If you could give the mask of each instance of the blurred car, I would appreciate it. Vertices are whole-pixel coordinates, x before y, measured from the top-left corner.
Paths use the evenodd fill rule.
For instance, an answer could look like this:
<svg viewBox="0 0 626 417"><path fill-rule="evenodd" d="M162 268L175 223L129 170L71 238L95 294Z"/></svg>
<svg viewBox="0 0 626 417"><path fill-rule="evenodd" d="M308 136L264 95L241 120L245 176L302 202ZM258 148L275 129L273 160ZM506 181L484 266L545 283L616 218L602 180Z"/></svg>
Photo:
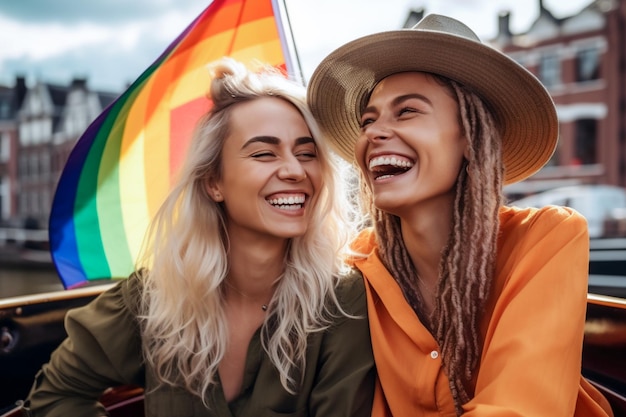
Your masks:
<svg viewBox="0 0 626 417"><path fill-rule="evenodd" d="M605 237L626 237L626 207L620 207L612 210L609 216L605 220L604 229Z"/></svg>
<svg viewBox="0 0 626 417"><path fill-rule="evenodd" d="M557 205L571 207L587 218L590 238L601 238L607 235L605 228L608 219L612 219L619 209L626 209L626 189L620 187L608 185L576 185L557 188L535 194L513 201L510 205L523 208L528 207L542 207L548 205Z"/></svg>
<svg viewBox="0 0 626 417"><path fill-rule="evenodd" d="M514 201L508 205L520 207L542 207L548 205L556 205L572 207L586 217L588 223L590 239L589 276L589 293L621 297L626 298L626 189L609 185L576 185L556 188L535 194Z"/></svg>

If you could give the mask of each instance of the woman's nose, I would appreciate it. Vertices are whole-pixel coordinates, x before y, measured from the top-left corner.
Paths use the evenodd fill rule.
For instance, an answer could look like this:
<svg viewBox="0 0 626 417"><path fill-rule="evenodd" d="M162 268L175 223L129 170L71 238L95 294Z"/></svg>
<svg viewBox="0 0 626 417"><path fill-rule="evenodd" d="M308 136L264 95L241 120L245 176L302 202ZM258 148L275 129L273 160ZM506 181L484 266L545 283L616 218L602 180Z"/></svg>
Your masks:
<svg viewBox="0 0 626 417"><path fill-rule="evenodd" d="M384 121L379 119L369 125L365 130L365 134L368 140L368 141L372 142L384 140L388 139L391 135L391 130L388 126Z"/></svg>
<svg viewBox="0 0 626 417"><path fill-rule="evenodd" d="M301 163L294 155L285 160L278 172L278 177L284 180L296 181L300 181L304 180L307 176L306 171Z"/></svg>

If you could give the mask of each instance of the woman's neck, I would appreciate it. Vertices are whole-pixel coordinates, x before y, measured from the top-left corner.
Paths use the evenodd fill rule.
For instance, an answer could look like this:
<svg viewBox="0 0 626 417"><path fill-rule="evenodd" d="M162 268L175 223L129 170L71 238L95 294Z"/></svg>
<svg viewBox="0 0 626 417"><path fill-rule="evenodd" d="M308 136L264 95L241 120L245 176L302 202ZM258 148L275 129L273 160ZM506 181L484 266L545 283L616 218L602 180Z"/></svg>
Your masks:
<svg viewBox="0 0 626 417"><path fill-rule="evenodd" d="M265 242L240 244L232 241L228 252L229 270L227 279L229 286L250 298L268 301L271 297L278 279L283 272L287 241L283 240L281 244L269 245Z"/></svg>
<svg viewBox="0 0 626 417"><path fill-rule="evenodd" d="M436 289L439 280L438 273L443 249L447 244L451 226L451 213L446 212L452 209L448 207L420 207L420 210L416 210L409 216L401 217L401 223L402 237L408 253L422 281L428 288Z"/></svg>

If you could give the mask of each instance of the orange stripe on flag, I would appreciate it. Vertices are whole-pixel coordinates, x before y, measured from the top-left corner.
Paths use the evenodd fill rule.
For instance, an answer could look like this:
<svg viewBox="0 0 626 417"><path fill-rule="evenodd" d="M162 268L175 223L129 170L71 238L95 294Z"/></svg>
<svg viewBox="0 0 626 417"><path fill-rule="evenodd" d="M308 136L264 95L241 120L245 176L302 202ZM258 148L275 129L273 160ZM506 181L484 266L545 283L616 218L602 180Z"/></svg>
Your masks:
<svg viewBox="0 0 626 417"><path fill-rule="evenodd" d="M210 108L212 104L211 101L205 98L200 98L188 102L176 108L171 110L170 136L172 139L170 145L170 154L169 169L171 173L176 173L180 167L185 157L197 120L205 114ZM170 178L171 183L175 178Z"/></svg>

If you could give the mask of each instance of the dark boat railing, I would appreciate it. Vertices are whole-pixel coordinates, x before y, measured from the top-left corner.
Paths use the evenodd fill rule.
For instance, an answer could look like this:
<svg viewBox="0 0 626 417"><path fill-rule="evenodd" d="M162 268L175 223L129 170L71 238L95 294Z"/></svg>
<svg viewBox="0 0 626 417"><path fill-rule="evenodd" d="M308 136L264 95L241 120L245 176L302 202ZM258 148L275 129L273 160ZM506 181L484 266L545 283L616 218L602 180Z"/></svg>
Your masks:
<svg viewBox="0 0 626 417"><path fill-rule="evenodd" d="M604 295L588 294L587 311L583 349L583 359L582 363L583 375L601 390L612 406L616 417L626 416L626 299Z"/></svg>
<svg viewBox="0 0 626 417"><path fill-rule="evenodd" d="M68 309L78 307L87 303L115 283L108 283L100 285L71 290L16 297L0 300L0 358L0 417L21 417L15 403L23 399L29 391L35 374L66 335L63 325L63 320ZM626 417L626 299L606 295L588 294L587 312L582 365L583 375L602 391L612 405L616 417ZM101 398L112 416L123 417L143 414L143 391L138 387L114 387Z"/></svg>

